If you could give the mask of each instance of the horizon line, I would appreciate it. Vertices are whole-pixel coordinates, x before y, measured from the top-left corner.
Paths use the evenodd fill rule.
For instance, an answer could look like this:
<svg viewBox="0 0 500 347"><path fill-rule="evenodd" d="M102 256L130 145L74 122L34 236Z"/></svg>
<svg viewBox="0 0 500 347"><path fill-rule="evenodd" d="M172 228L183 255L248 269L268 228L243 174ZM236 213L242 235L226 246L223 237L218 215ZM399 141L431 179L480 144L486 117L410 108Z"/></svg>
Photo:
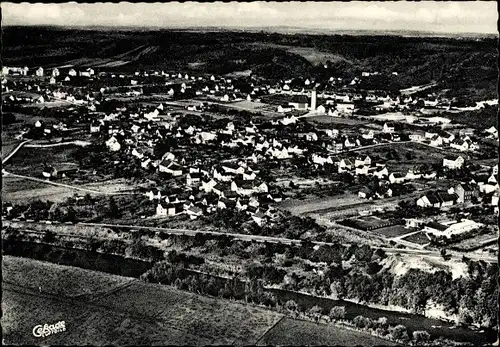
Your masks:
<svg viewBox="0 0 500 347"><path fill-rule="evenodd" d="M17 27L63 28L74 29L93 29L97 28L110 29L126 29L130 30L139 29L162 30L160 29L171 30L191 30L195 29L216 30L224 30L228 31L232 30L243 31L259 31L272 33L287 34L287 33L272 31L278 29L303 30L305 35L314 33L319 35L324 34L324 35L336 32L342 33L351 32L361 32L382 34L386 34L390 36L397 36L397 33L416 34L429 34L435 36L499 36L498 32L493 33L483 32L460 32L442 31L420 30L394 29L387 30L381 29L325 29L286 25L252 26L225 26L203 25L191 25L187 26L175 25L113 25L106 24L90 25L80 25L74 24L70 25L52 24L4 24L2 28ZM301 34L299 33L291 33L294 34Z"/></svg>

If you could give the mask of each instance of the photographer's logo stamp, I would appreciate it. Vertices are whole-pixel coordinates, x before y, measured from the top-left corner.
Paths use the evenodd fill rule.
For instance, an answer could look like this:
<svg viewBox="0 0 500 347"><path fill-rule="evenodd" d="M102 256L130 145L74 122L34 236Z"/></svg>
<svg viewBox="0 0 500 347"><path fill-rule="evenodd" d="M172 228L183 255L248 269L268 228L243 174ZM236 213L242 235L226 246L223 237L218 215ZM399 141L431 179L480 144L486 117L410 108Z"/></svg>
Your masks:
<svg viewBox="0 0 500 347"><path fill-rule="evenodd" d="M52 324L36 325L33 329L33 335L38 338L42 337L46 337L57 333L66 331L65 321L59 321L58 323Z"/></svg>

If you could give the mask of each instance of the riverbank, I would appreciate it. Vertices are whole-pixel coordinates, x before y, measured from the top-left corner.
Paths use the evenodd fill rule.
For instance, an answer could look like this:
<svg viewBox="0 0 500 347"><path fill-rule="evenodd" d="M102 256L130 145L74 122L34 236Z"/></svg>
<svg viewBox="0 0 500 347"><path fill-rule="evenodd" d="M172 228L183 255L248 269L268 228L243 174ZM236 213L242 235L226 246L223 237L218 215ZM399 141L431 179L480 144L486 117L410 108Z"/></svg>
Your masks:
<svg viewBox="0 0 500 347"><path fill-rule="evenodd" d="M345 321L351 321L359 315L375 321L385 317L391 326L402 325L407 329L410 336L413 332L425 330L435 339L442 338L467 343L479 342L483 344L495 340L494 332L479 333L463 327L456 327L449 323L420 316L392 311L376 308L346 300L334 300L330 298L317 297L304 293L293 292L270 288L266 288L266 291L275 296L275 303L267 306L272 308L276 305L283 307L290 300L296 302L301 312L307 313L312 307L317 306L321 307L324 316L328 314L333 306L345 306ZM18 243L13 247L12 242L4 240L4 254L15 252L15 255L36 258L46 261L58 263L111 273L125 269L142 269L131 276L137 278L151 267L151 263L139 265L140 260L132 259L117 255L111 255L83 250L67 249L60 247L44 244L14 241ZM179 277L184 281L174 283L178 288L201 293L199 288L199 277L194 278L193 274L201 275L194 270L183 269L184 273ZM245 301L245 282L237 281L239 300ZM235 279L217 278L222 289L226 283L234 283ZM201 274L207 281L216 275L206 274ZM176 278L172 278L170 282L164 283L173 285ZM153 278L152 283L162 282ZM219 297L218 291L211 296ZM312 322L317 322L316 318L312 317ZM114 265L109 266L108 262Z"/></svg>

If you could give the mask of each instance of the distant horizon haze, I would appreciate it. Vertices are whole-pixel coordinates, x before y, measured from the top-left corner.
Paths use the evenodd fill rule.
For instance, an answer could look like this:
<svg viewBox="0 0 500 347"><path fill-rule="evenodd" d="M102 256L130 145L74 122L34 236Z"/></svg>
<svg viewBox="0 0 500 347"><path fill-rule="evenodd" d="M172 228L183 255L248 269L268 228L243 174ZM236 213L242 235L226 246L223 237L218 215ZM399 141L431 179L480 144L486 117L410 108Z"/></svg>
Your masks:
<svg viewBox="0 0 500 347"><path fill-rule="evenodd" d="M256 1L247 3L230 2L198 3L193 2L147 3L106 3L88 4L70 3L52 4L2 3L2 26L45 26L91 28L99 27L103 28L158 29L205 29L214 28L230 30L299 31L323 32L346 31L422 33L447 34L497 34L497 22L498 18L496 2L481 1L463 2L454 1L446 2L408 2L404 1L394 2L291 2L285 3Z"/></svg>

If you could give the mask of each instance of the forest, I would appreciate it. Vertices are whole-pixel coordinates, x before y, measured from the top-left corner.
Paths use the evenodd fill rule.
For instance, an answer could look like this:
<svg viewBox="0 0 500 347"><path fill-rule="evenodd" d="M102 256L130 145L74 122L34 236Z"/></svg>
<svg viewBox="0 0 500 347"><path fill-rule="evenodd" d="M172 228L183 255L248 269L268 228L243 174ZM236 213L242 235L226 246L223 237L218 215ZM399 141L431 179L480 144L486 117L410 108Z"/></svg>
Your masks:
<svg viewBox="0 0 500 347"><path fill-rule="evenodd" d="M3 29L3 61L5 65L56 66L69 63L82 66L92 66L98 70L111 69L98 66L102 60L129 62L114 69L128 71L156 69L190 71L194 73L226 74L231 72L251 70L253 74L274 80L298 77L313 77L320 82L332 76L348 78L359 76L362 71L380 72L383 77L367 82L367 86L384 87L393 90L436 81L447 90L448 96L471 96L476 99L491 98L496 95L497 72L496 38L464 38L377 36L283 34L259 32L208 31L204 32L164 30L146 31L128 31L83 30L43 27L8 27ZM396 71L399 75L390 75Z"/></svg>

